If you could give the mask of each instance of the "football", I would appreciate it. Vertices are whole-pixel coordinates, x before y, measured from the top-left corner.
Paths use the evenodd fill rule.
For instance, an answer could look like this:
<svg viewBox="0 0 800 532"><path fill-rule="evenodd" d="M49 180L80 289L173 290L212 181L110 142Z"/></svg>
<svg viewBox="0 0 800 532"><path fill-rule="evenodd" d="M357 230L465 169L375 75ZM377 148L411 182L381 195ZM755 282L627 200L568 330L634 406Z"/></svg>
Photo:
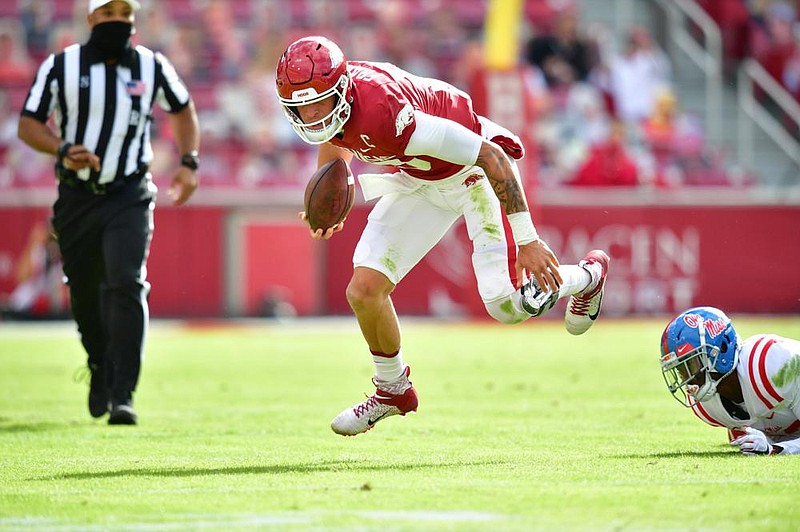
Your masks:
<svg viewBox="0 0 800 532"><path fill-rule="evenodd" d="M321 166L311 177L306 187L304 197L304 204L306 219L312 230L322 229L323 231L335 226L346 218L354 204L355 194L354 178L348 164L343 159L337 158Z"/></svg>

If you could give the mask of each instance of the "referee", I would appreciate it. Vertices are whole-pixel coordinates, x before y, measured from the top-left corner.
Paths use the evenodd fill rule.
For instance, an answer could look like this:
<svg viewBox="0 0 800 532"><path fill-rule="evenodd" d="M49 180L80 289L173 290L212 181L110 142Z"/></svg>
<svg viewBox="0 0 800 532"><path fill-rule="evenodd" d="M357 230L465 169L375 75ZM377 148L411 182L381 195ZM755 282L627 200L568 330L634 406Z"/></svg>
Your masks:
<svg viewBox="0 0 800 532"><path fill-rule="evenodd" d="M56 156L55 171L58 182L58 197L53 207L53 226L63 257L63 266L70 292L72 311L88 360L91 377L88 404L91 416L99 418L109 413L108 424L131 425L138 423L132 397L138 381L148 320L146 264L152 233L156 188L147 169L154 156L149 140L152 111L156 103L167 112L177 148L182 157L168 193L176 206L185 203L197 187L199 132L196 110L186 87L165 57L142 46L131 47L135 11L141 7L137 0L87 0L91 35L86 45L74 44L47 58L40 67L21 111L17 136L34 149ZM53 116L55 129L47 124Z"/></svg>

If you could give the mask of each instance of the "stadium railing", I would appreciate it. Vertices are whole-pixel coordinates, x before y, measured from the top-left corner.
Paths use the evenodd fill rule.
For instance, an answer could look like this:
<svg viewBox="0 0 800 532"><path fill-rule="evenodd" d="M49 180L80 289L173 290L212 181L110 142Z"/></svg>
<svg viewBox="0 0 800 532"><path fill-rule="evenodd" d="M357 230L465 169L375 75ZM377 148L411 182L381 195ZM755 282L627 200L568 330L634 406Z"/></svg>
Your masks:
<svg viewBox="0 0 800 532"><path fill-rule="evenodd" d="M786 154L800 169L800 142L784 127L787 120L793 122L795 131L800 131L800 105L792 97L756 60L746 59L738 71L738 89L740 120L738 150L742 162L749 167L753 167L755 163L754 126L758 125ZM777 108L775 114L766 109L764 103L756 97L755 87L765 92Z"/></svg>
<svg viewBox="0 0 800 532"><path fill-rule="evenodd" d="M723 53L721 32L715 21L693 0L654 0L667 13L668 33L671 38L669 44L680 48L703 72L706 78L705 99L705 127L710 144L720 146L722 139L722 118L723 86L722 75ZM689 29L691 23L702 31L703 42L698 42ZM674 51L670 50L670 57L675 57Z"/></svg>

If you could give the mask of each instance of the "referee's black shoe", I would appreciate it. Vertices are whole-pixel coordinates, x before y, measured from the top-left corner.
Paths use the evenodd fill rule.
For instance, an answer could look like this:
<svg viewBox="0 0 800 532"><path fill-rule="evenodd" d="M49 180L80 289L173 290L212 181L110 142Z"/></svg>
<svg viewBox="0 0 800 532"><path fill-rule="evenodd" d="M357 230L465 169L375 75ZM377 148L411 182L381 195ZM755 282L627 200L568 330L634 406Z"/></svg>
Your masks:
<svg viewBox="0 0 800 532"><path fill-rule="evenodd" d="M121 402L112 402L111 410L108 421L109 425L137 425L137 416L130 400Z"/></svg>
<svg viewBox="0 0 800 532"><path fill-rule="evenodd" d="M106 381L105 368L95 364L90 364L89 369L91 373L90 384L90 388L88 398L88 406L91 416L97 418L101 417L109 411L109 395Z"/></svg>

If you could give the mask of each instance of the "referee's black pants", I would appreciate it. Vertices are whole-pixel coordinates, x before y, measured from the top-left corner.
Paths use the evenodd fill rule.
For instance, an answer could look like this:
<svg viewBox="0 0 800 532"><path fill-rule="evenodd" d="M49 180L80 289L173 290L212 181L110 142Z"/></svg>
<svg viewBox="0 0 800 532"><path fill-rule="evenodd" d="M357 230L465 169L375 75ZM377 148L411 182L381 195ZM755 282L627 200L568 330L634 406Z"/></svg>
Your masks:
<svg viewBox="0 0 800 532"><path fill-rule="evenodd" d="M131 400L139 378L145 336L149 315L147 301L149 285L146 280L146 263L153 231L153 213L155 189L149 179L141 178L101 195L60 183L59 196L53 207L53 222L63 259L63 268L69 286L72 312L90 365L104 372L112 402L121 403Z"/></svg>

